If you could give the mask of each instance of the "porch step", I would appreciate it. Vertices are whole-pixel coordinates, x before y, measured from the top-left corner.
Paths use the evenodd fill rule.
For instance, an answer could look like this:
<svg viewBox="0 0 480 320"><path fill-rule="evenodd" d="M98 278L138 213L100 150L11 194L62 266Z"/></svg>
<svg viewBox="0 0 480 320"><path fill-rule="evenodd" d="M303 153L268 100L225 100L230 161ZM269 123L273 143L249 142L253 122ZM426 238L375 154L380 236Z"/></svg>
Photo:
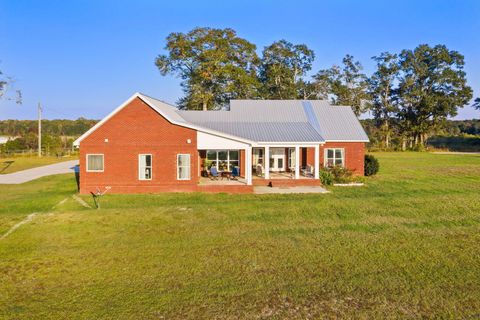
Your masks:
<svg viewBox="0 0 480 320"><path fill-rule="evenodd" d="M253 183L254 186L264 186L281 187L304 186L320 186L321 184L319 180L317 179L262 179L253 179L252 183Z"/></svg>

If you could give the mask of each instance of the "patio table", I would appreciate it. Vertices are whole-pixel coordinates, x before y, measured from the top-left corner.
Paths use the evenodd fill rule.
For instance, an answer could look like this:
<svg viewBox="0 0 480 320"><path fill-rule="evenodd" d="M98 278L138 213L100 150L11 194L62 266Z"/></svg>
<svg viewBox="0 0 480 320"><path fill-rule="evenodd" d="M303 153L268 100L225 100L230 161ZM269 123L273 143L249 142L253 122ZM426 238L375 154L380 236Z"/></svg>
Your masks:
<svg viewBox="0 0 480 320"><path fill-rule="evenodd" d="M232 172L230 171L222 171L221 174L221 180L223 180L223 178L227 178L228 181L229 179L230 181L231 177Z"/></svg>

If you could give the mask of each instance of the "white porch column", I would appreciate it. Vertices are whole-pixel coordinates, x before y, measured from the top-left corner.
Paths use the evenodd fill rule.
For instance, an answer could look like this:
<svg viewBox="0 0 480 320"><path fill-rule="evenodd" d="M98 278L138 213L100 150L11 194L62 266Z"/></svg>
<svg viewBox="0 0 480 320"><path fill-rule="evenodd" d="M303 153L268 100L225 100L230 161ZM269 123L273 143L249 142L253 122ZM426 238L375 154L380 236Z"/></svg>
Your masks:
<svg viewBox="0 0 480 320"><path fill-rule="evenodd" d="M252 148L253 147L249 146L245 149L245 156L246 164L245 162L246 168L246 174L245 174L247 182L247 185L252 185Z"/></svg>
<svg viewBox="0 0 480 320"><path fill-rule="evenodd" d="M295 146L295 179L299 179L300 177L300 148L299 146Z"/></svg>
<svg viewBox="0 0 480 320"><path fill-rule="evenodd" d="M314 177L315 179L319 179L320 160L319 157L319 145L315 145L314 166Z"/></svg>
<svg viewBox="0 0 480 320"><path fill-rule="evenodd" d="M265 146L264 159L264 167L265 173L264 171L265 179L269 179L270 173L270 150L269 146Z"/></svg>

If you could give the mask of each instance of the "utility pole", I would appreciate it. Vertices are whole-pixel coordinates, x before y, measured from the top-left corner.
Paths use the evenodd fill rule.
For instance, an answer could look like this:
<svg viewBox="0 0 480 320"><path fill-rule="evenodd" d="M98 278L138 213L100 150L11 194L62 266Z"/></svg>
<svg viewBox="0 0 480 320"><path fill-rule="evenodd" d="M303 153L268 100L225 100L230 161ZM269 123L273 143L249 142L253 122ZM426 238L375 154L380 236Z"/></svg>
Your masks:
<svg viewBox="0 0 480 320"><path fill-rule="evenodd" d="M41 127L42 109L39 101L38 106L38 157L40 157L42 156L41 149Z"/></svg>

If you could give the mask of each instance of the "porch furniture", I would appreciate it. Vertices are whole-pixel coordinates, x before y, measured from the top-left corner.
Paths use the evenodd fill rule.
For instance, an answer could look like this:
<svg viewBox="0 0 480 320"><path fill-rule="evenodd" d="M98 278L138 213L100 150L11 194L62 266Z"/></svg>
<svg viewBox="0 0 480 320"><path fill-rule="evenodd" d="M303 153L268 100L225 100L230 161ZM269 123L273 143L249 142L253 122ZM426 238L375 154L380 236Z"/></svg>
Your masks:
<svg viewBox="0 0 480 320"><path fill-rule="evenodd" d="M262 177L263 175L264 169L263 171L263 166L259 164L256 167L256 172L257 176Z"/></svg>
<svg viewBox="0 0 480 320"><path fill-rule="evenodd" d="M235 166L235 167L232 168L231 179L234 180L238 180L239 174L240 176L239 169L239 168Z"/></svg>
<svg viewBox="0 0 480 320"><path fill-rule="evenodd" d="M303 174L306 177L313 177L314 173L314 168L310 165L308 165L301 169L302 176Z"/></svg>
<svg viewBox="0 0 480 320"><path fill-rule="evenodd" d="M289 168L290 178L292 178L292 180L295 176L295 167L291 167Z"/></svg>
<svg viewBox="0 0 480 320"><path fill-rule="evenodd" d="M231 178L232 172L228 171L221 171L221 180L223 180L223 178L227 178L227 180L230 180Z"/></svg>
<svg viewBox="0 0 480 320"><path fill-rule="evenodd" d="M219 174L216 167L211 167L210 170L210 179L213 180L218 180Z"/></svg>

